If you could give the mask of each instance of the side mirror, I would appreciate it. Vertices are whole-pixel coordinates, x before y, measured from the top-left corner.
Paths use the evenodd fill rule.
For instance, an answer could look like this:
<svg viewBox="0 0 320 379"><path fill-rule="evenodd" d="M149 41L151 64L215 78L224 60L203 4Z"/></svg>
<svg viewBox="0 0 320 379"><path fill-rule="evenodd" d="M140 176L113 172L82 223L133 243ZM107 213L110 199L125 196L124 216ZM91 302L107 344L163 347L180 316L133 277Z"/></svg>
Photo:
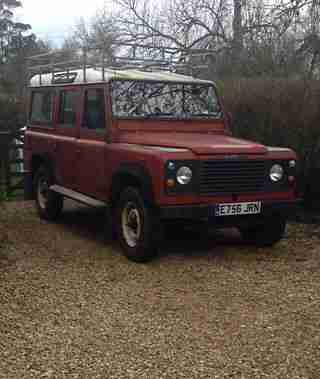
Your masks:
<svg viewBox="0 0 320 379"><path fill-rule="evenodd" d="M232 114L231 112L226 112L226 115L227 121L229 124L230 127L232 123L232 117L233 119Z"/></svg>
<svg viewBox="0 0 320 379"><path fill-rule="evenodd" d="M228 133L232 134L233 126L232 128L233 124L233 120L232 113L227 111L225 113L225 117L226 129L230 132Z"/></svg>

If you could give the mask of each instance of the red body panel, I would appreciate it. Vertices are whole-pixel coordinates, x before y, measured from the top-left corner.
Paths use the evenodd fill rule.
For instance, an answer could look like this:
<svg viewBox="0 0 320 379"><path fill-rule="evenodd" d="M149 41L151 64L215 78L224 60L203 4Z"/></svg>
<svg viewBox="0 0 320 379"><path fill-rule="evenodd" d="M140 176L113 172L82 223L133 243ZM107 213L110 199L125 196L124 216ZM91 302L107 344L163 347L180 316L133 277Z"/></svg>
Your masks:
<svg viewBox="0 0 320 379"><path fill-rule="evenodd" d="M76 88L81 94L76 125L74 129L60 128L57 121L58 101L55 101L55 113L53 126L49 128L40 127L36 125L30 125L26 133L26 145L25 156L27 168L32 169L31 160L36 156L46 156L53 161L57 181L62 185L93 197L107 201L111 198L112 178L123 163L134 163L144 168L151 178L154 200L157 205L181 205L221 203L234 201L233 196L205 197L197 194L183 195L168 195L165 190L165 165L168 160L189 160L224 159L229 155L237 155L249 160L280 160L297 159L294 151L282 149L270 151L267 147L260 144L231 137L225 125L225 120L124 120L111 120L111 102L106 85L106 129L104 134L82 129L81 123L83 100L83 92L89 85L83 85ZM242 194L237 197L237 201L249 201L262 200L266 201L295 200L294 182L289 189L283 192L277 192Z"/></svg>
<svg viewBox="0 0 320 379"><path fill-rule="evenodd" d="M80 192L89 194L94 197L103 200L107 200L106 182L108 161L107 147L104 141L96 141L84 138L77 139L76 148L77 153L76 172L76 184L75 189Z"/></svg>
<svg viewBox="0 0 320 379"><path fill-rule="evenodd" d="M205 132L199 133L198 131L190 133L184 132L161 132L144 132L140 131L135 133L129 132L124 133L119 137L120 142L124 142L145 145L153 145L167 147L185 148L189 149L195 153L201 155L218 154L267 154L267 149L263 145L235 138L222 134L220 135L215 133Z"/></svg>

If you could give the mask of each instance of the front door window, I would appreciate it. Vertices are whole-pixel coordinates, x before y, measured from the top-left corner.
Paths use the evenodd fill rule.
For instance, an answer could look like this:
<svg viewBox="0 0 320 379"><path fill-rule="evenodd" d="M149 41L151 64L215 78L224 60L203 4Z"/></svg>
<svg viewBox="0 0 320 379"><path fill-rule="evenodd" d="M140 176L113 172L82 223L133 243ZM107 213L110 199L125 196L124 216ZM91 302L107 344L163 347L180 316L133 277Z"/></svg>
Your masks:
<svg viewBox="0 0 320 379"><path fill-rule="evenodd" d="M59 117L59 124L64 127L75 127L76 123L76 113L78 102L79 96L79 92L77 91L65 90L60 92L60 105L59 110L60 108Z"/></svg>
<svg viewBox="0 0 320 379"><path fill-rule="evenodd" d="M90 89L85 91L84 108L84 112L83 116L82 127L91 130L95 130L96 132L100 132L105 131L105 107L104 90L101 88L97 88L95 89Z"/></svg>

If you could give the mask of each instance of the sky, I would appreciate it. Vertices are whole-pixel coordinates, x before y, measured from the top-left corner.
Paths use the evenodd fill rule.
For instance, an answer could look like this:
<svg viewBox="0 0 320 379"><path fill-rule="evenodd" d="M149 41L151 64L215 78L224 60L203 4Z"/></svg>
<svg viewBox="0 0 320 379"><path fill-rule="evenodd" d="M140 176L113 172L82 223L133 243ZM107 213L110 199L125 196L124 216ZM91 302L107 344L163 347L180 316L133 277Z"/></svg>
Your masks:
<svg viewBox="0 0 320 379"><path fill-rule="evenodd" d="M39 38L52 41L56 45L60 45L63 41L64 37L68 36L72 32L72 28L77 22L82 17L89 19L96 14L98 10L102 8L105 2L104 0L91 0L87 1L83 0L22 0L23 7L16 11L16 19L22 22L30 24L32 26L32 30Z"/></svg>

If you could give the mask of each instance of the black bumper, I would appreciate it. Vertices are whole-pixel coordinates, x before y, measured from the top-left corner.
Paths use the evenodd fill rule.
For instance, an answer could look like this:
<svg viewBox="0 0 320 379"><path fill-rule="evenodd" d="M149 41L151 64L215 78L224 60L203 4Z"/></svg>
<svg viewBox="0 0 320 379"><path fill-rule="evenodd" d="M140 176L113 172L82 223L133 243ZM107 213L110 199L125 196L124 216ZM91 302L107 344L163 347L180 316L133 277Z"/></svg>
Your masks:
<svg viewBox="0 0 320 379"><path fill-rule="evenodd" d="M296 212L301 200L297 200L295 201L288 201L262 202L262 207L260 215L248 215L228 216L220 217L212 216L212 208L214 204L210 205L210 208L208 205L188 206L172 206L160 207L160 218L166 220L173 220L177 219L192 220L209 219L213 223L219 224L236 225L262 219L269 216L276 215L287 218L291 216Z"/></svg>

